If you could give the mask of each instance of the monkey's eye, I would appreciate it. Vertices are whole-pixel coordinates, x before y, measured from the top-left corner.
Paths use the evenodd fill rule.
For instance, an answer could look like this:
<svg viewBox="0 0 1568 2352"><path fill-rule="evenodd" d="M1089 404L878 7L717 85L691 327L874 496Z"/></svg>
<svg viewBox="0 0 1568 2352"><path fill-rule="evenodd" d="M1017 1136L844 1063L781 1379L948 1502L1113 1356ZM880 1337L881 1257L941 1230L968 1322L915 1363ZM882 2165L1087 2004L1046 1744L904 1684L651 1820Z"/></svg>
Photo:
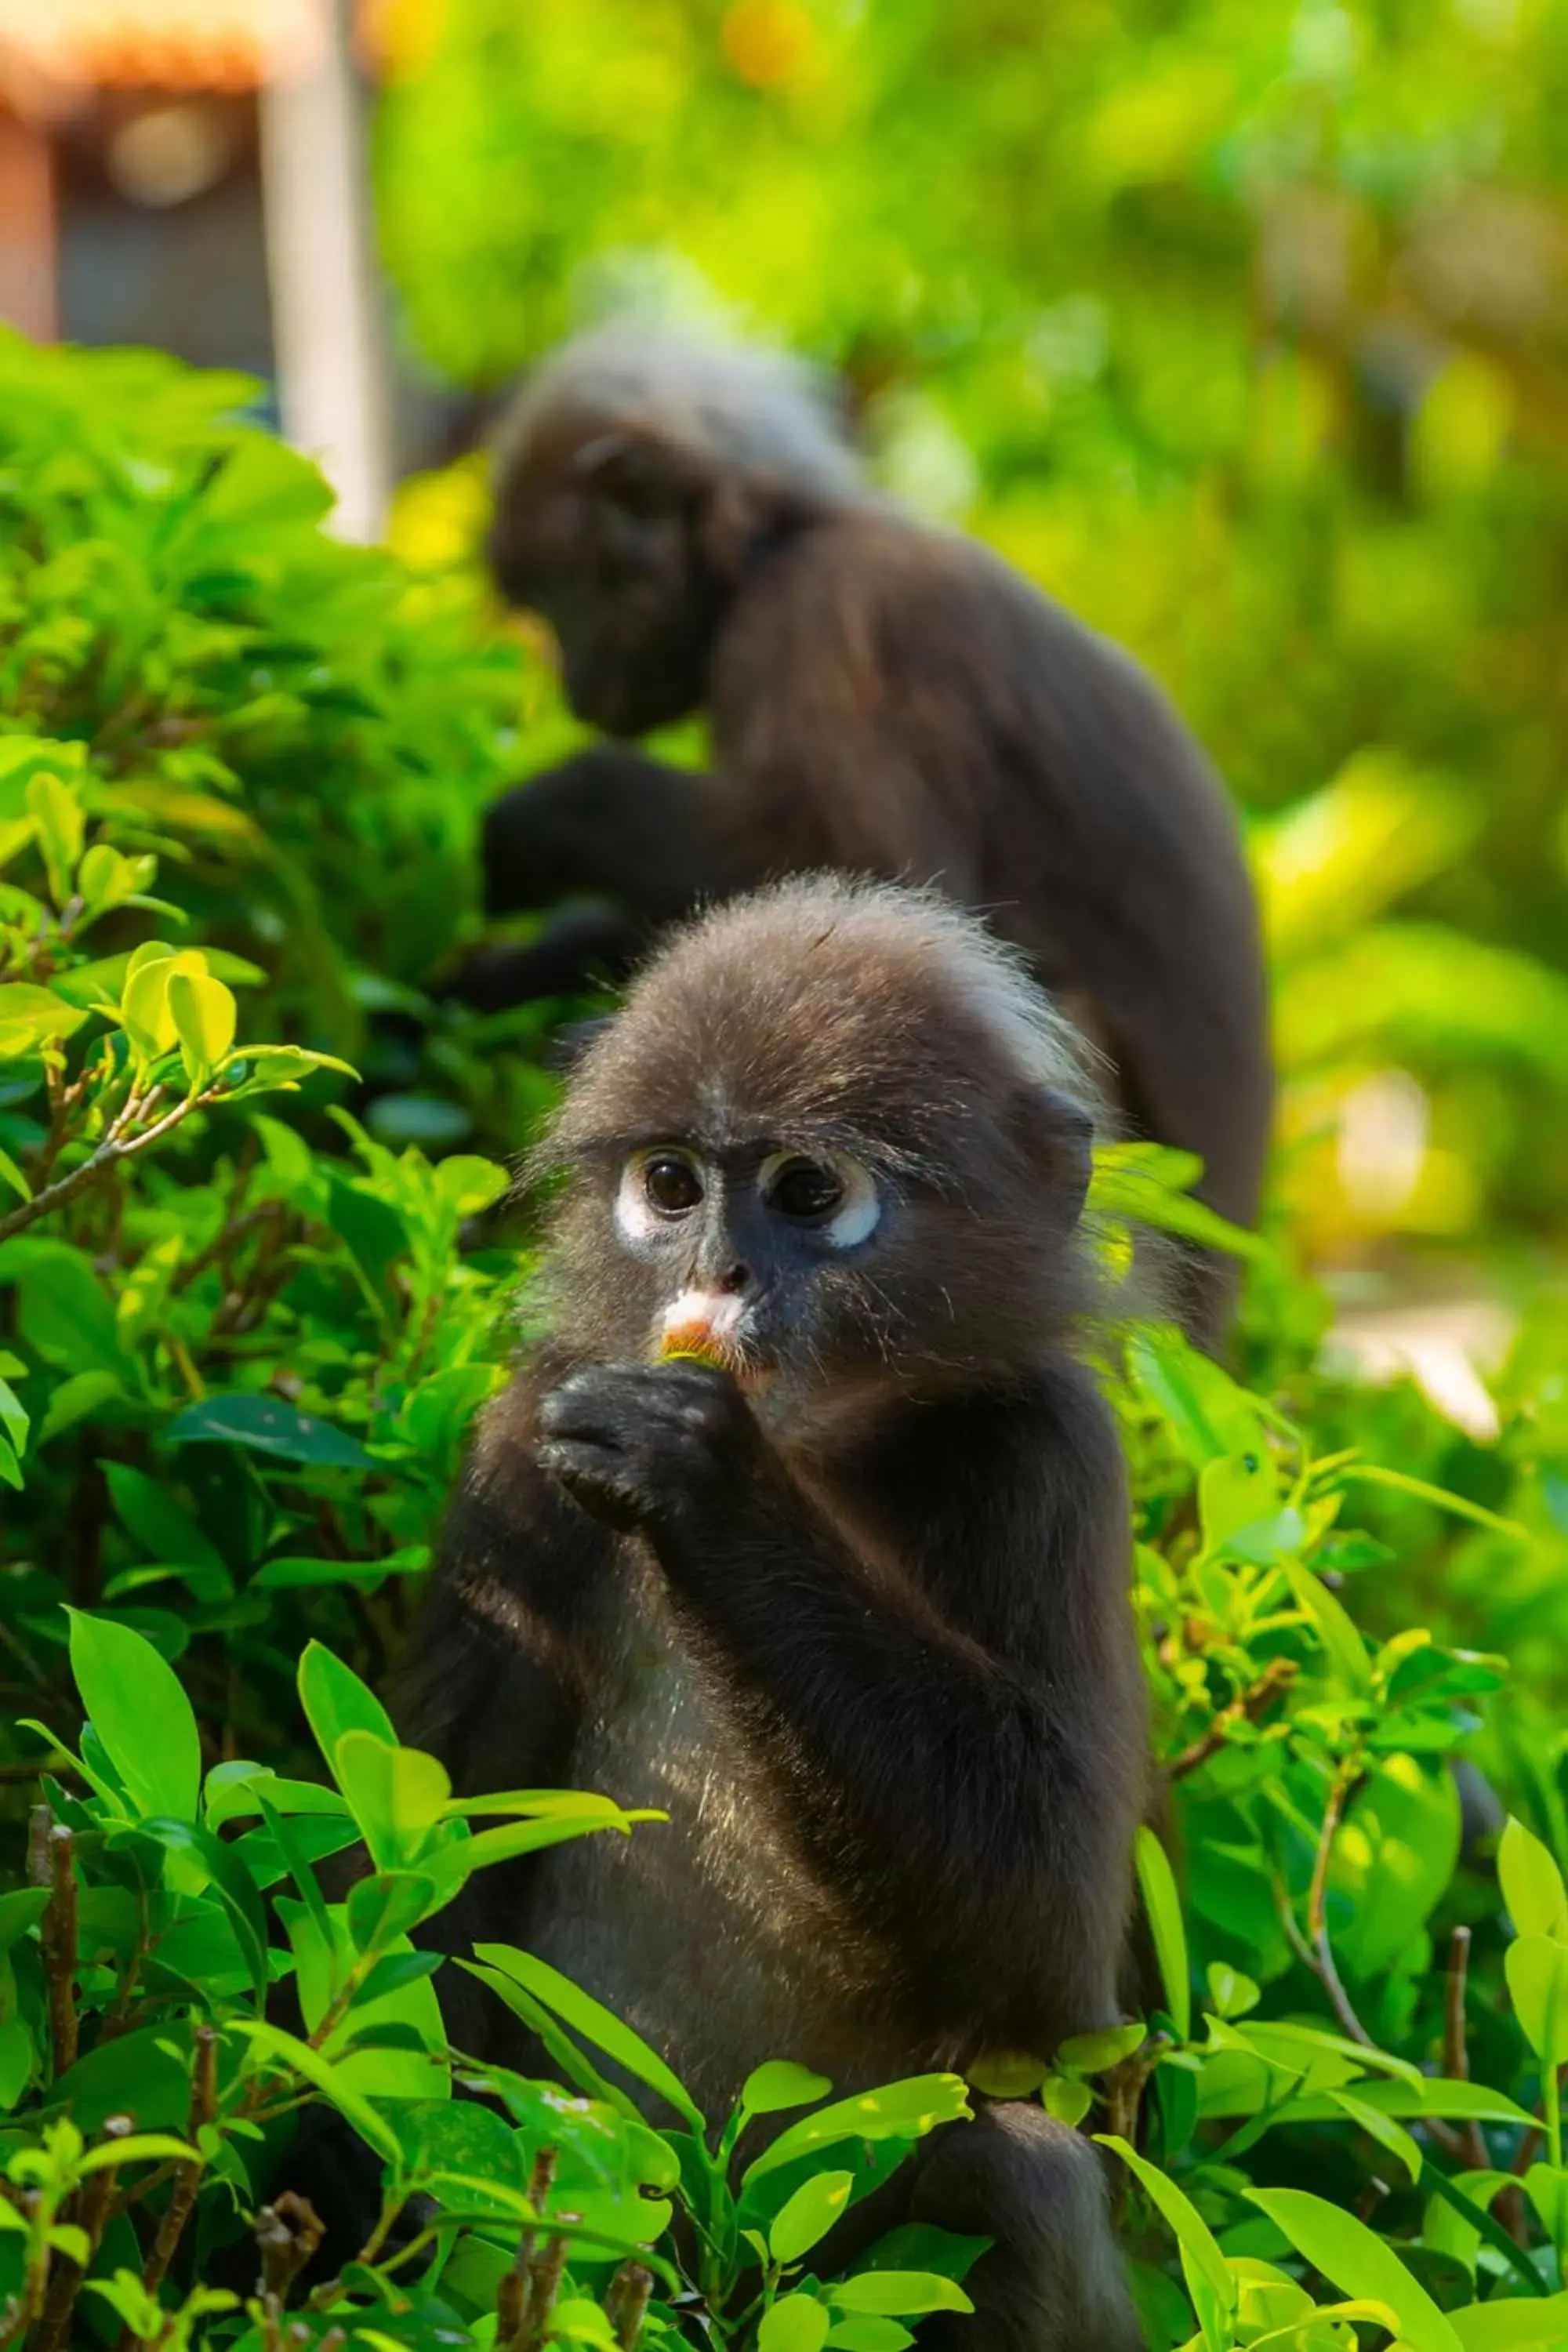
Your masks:
<svg viewBox="0 0 1568 2352"><path fill-rule="evenodd" d="M672 1151L656 1151L647 1155L641 1164L642 1189L648 1202L662 1216L679 1216L698 1205L703 1197L703 1187L698 1171L687 1158Z"/></svg>
<svg viewBox="0 0 1568 2352"><path fill-rule="evenodd" d="M770 1208L793 1223L817 1228L835 1246L847 1247L867 1238L879 1221L879 1206L875 1183L868 1171L845 1156L818 1160L799 1154L786 1154L771 1160L762 1171L762 1192Z"/></svg>
<svg viewBox="0 0 1568 2352"><path fill-rule="evenodd" d="M805 1159L787 1160L773 1178L768 1190L769 1203L783 1214L793 1219L813 1221L828 1216L844 1199L844 1184L838 1173L829 1165Z"/></svg>

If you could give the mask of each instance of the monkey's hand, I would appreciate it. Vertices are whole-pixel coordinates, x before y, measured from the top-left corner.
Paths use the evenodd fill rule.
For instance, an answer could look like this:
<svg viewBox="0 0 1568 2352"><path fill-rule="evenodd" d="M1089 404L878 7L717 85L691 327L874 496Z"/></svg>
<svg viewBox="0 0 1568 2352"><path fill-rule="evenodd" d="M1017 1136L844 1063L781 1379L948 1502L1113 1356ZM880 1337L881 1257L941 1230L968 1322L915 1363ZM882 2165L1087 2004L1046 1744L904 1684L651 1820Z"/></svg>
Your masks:
<svg viewBox="0 0 1568 2352"><path fill-rule="evenodd" d="M541 1466L558 1478L583 1508L619 1532L671 1532L751 1489L765 1466L766 1443L732 1375L718 1367L684 1360L652 1366L604 1366L583 1369L543 1399L539 1414Z"/></svg>

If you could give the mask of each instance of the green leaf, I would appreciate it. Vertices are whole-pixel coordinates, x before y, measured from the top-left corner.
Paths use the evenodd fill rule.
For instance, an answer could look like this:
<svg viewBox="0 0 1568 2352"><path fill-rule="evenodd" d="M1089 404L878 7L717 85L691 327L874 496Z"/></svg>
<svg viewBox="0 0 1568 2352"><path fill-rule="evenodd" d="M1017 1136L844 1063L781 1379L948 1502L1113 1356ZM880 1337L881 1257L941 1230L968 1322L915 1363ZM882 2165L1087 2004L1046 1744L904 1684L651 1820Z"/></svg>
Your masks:
<svg viewBox="0 0 1568 2352"><path fill-rule="evenodd" d="M853 2173L829 2170L814 2176L792 2194L772 2223L767 2242L774 2262L786 2264L795 2263L828 2232L847 2207L854 2186Z"/></svg>
<svg viewBox="0 0 1568 2352"><path fill-rule="evenodd" d="M1451 2312L1448 2316L1462 2352L1558 2352L1568 2340L1568 2294L1560 2294L1542 2300L1491 2300Z"/></svg>
<svg viewBox="0 0 1568 2352"><path fill-rule="evenodd" d="M943 2073L913 2077L841 2099L789 2126L746 2168L742 2181L749 2185L806 2153L850 2140L879 2141L922 2137L941 2125L972 2116L965 2084L960 2076Z"/></svg>
<svg viewBox="0 0 1568 2352"><path fill-rule="evenodd" d="M1303 2190L1250 2189L1244 2193L1282 2231L1297 2252L1345 2294L1383 2304L1397 2315L1402 2341L1414 2352L1462 2352L1460 2341L1448 2319L1390 2247L1354 2216Z"/></svg>
<svg viewBox="0 0 1568 2352"><path fill-rule="evenodd" d="M834 2352L902 2352L916 2341L913 2332L896 2320L874 2315L851 2315L836 2320L825 2340Z"/></svg>
<svg viewBox="0 0 1568 2352"><path fill-rule="evenodd" d="M184 1409L164 1431L165 1442L174 1445L212 1443L227 1443L249 1451L316 1466L365 1469L376 1467L374 1459L348 1433L274 1397L247 1391L212 1395Z"/></svg>
<svg viewBox="0 0 1568 2352"><path fill-rule="evenodd" d="M182 1818L153 1817L140 1824L140 1832L154 1839L173 1853L189 1855L198 1862L228 1914L252 1980L258 2011L265 2005L270 1976L268 1956L266 1915L253 1882L235 1851L205 1829Z"/></svg>
<svg viewBox="0 0 1568 2352"><path fill-rule="evenodd" d="M180 960L171 971L166 986L169 1009L191 1084L200 1086L230 1052L236 1034L237 1009L233 992L204 971L199 972L182 968Z"/></svg>
<svg viewBox="0 0 1568 2352"><path fill-rule="evenodd" d="M83 1706L137 1811L193 1820L197 1813L201 1780L200 1739L194 1714L176 1675L150 1643L127 1626L68 1608L70 1664Z"/></svg>
<svg viewBox="0 0 1568 2352"><path fill-rule="evenodd" d="M1420 2181L1424 2162L1422 2152L1411 2134L1386 2114L1347 2092L1337 2090L1328 2094L1334 2105L1397 2159L1405 2168L1413 2185Z"/></svg>
<svg viewBox="0 0 1568 2352"><path fill-rule="evenodd" d="M17 981L0 984L0 1057L12 1058L29 1054L47 1042L62 1040L73 1034L89 1016L47 988Z"/></svg>
<svg viewBox="0 0 1568 2352"><path fill-rule="evenodd" d="M868 2270L833 2284L826 2290L836 2311L875 2315L910 2316L939 2311L971 2313L974 2306L964 2290L952 2281L930 2273Z"/></svg>
<svg viewBox="0 0 1568 2352"><path fill-rule="evenodd" d="M312 2084L376 2151L395 2165L401 2158L401 2147L395 2134L366 2099L345 2081L342 2069L297 2038L259 2020L235 2019L228 2021L228 2030L241 2033L254 2044L258 2055L276 2061Z"/></svg>
<svg viewBox="0 0 1568 2352"><path fill-rule="evenodd" d="M1184 2272L1206 2344L1216 2352L1226 2352L1237 2298L1236 2280L1210 2230L1190 2200L1160 2168L1139 2155L1122 2137L1097 2134L1098 2143L1113 2150L1131 2170L1176 2237Z"/></svg>
<svg viewBox="0 0 1568 2352"><path fill-rule="evenodd" d="M416 1749L390 1747L379 1730L351 1727L340 1734L331 1754L337 1778L378 1868L390 1871L416 1858L452 1795L449 1775L437 1759Z"/></svg>
<svg viewBox="0 0 1568 2352"><path fill-rule="evenodd" d="M480 1944L474 1946L477 1958L512 1979L616 2064L655 2091L702 2137L706 2128L704 2118L679 2080L654 2051L606 2009L540 1958L506 1945Z"/></svg>
<svg viewBox="0 0 1568 2352"><path fill-rule="evenodd" d="M1264 1458L1268 1451L1267 1426L1253 1400L1215 1364L1173 1329L1142 1330L1130 1349L1130 1364L1140 1391L1167 1421L1187 1460L1195 1467L1226 1456Z"/></svg>
<svg viewBox="0 0 1568 2352"><path fill-rule="evenodd" d="M1205 1973L1211 2005L1218 2016L1228 2021L1250 2013L1261 1998L1260 1988L1251 1978L1234 1969L1227 1962L1210 1962Z"/></svg>
<svg viewBox="0 0 1568 2352"><path fill-rule="evenodd" d="M43 854L52 897L57 909L64 908L72 893L72 877L81 853L85 832L85 814L77 787L50 773L36 774L26 788L25 800Z"/></svg>
<svg viewBox="0 0 1568 2352"><path fill-rule="evenodd" d="M396 1744L395 1733L389 1716L367 1685L319 1641L309 1642L300 1662L298 1684L302 1706L319 1747L330 1765L334 1762L339 1741L350 1731L365 1731L394 1748Z"/></svg>
<svg viewBox="0 0 1568 2352"><path fill-rule="evenodd" d="M433 1906L437 1892L435 1881L415 1873L382 1872L357 1881L350 1892L345 1907L349 1931L356 1949L363 1954L377 1947L385 1947L415 1927Z"/></svg>
<svg viewBox="0 0 1568 2352"><path fill-rule="evenodd" d="M1334 1667L1352 1691L1359 1696L1368 1694L1372 1687L1372 1669L1365 1644L1347 1612L1311 1570L1299 1564L1286 1563L1284 1570L1299 1605L1314 1624Z"/></svg>
<svg viewBox="0 0 1568 2352"><path fill-rule="evenodd" d="M827 2336L830 2321L826 2308L810 2294L797 2294L780 2298L763 2315L757 2330L757 2352L819 2352Z"/></svg>
<svg viewBox="0 0 1568 2352"><path fill-rule="evenodd" d="M1548 1937L1521 1937L1505 1950L1504 1964L1510 1993L1521 2028L1544 2066L1554 2067L1568 2062L1568 1948Z"/></svg>
<svg viewBox="0 0 1568 2352"><path fill-rule="evenodd" d="M1151 1827L1141 1825L1136 1840L1136 1862L1139 1883L1152 1937L1168 2010L1182 2041L1191 2038L1191 1989L1189 1962L1179 1896L1171 1865L1160 1841Z"/></svg>
<svg viewBox="0 0 1568 2352"><path fill-rule="evenodd" d="M753 2116L776 2113L808 2105L826 2097L832 2088L830 2080L792 2062L770 2060L752 2071L743 2084L739 2104L746 2115Z"/></svg>
<svg viewBox="0 0 1568 2352"><path fill-rule="evenodd" d="M1547 1937L1561 1942L1568 1938L1568 1895L1561 1871L1548 1849L1521 1822L1510 1815L1499 1843L1497 1865L1505 1906L1519 1937Z"/></svg>

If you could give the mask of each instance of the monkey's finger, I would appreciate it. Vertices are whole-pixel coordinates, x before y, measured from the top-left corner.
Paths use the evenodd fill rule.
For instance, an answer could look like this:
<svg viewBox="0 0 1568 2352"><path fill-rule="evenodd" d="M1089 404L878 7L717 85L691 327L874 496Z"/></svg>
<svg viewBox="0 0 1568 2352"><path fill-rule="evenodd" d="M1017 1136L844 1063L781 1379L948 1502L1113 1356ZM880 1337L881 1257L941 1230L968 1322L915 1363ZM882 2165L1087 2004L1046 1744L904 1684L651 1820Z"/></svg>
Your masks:
<svg viewBox="0 0 1568 2352"><path fill-rule="evenodd" d="M623 1457L611 1456L599 1448L576 1444L552 1443L541 1447L537 1455L541 1467L558 1479L570 1496L590 1515L620 1532L629 1532L641 1525L647 1511L638 1482L629 1475Z"/></svg>

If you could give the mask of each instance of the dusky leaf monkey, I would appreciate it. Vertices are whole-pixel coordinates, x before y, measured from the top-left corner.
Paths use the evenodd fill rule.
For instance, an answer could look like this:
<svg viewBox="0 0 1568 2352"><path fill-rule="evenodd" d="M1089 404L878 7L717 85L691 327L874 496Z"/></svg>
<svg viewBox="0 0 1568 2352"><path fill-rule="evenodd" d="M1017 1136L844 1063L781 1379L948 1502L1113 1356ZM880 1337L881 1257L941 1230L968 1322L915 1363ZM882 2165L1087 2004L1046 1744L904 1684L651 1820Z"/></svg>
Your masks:
<svg viewBox="0 0 1568 2352"><path fill-rule="evenodd" d="M1077 1038L1014 953L941 896L832 877L795 880L713 911L668 943L582 1055L538 1164L561 1172L541 1300L548 1337L486 1415L457 1496L401 1711L405 1737L442 1755L460 1790L583 1786L668 1810L668 1825L563 1847L470 1883L458 1935L517 1941L578 1980L651 2041L716 2114L763 2058L787 2054L850 2089L1008 2049L1038 2053L1115 2021L1131 1900L1133 1836L1151 1790L1144 1685L1131 1615L1130 1514L1116 1428L1078 1349L1103 1301L1081 1221L1096 1110ZM995 2239L968 2281L979 2313L954 2340L973 2352L1129 2352L1142 2340L1123 2285L1097 2152L1033 2104L992 2104L930 2144L903 2212ZM451 2028L461 2046L528 2066L489 1996Z"/></svg>
<svg viewBox="0 0 1568 2352"><path fill-rule="evenodd" d="M1243 1226L1255 1220L1268 1139L1273 1089L1258 913L1230 804L1194 737L1145 672L973 541L919 522L868 489L810 374L781 355L621 325L589 332L548 357L523 390L500 442L489 561L504 595L553 625L573 709L616 739L632 738L706 708L715 772L686 772L608 740L514 789L488 812L482 844L486 904L492 916L559 907L561 919L531 946L480 949L457 980L458 992L490 1007L624 975L658 930L696 906L791 872L828 868L937 885L1012 942L1109 1056L1133 1130L1202 1156L1205 1202ZM1186 1319L1200 1334L1221 1327L1231 1286L1213 1259L1194 1263Z"/></svg>

